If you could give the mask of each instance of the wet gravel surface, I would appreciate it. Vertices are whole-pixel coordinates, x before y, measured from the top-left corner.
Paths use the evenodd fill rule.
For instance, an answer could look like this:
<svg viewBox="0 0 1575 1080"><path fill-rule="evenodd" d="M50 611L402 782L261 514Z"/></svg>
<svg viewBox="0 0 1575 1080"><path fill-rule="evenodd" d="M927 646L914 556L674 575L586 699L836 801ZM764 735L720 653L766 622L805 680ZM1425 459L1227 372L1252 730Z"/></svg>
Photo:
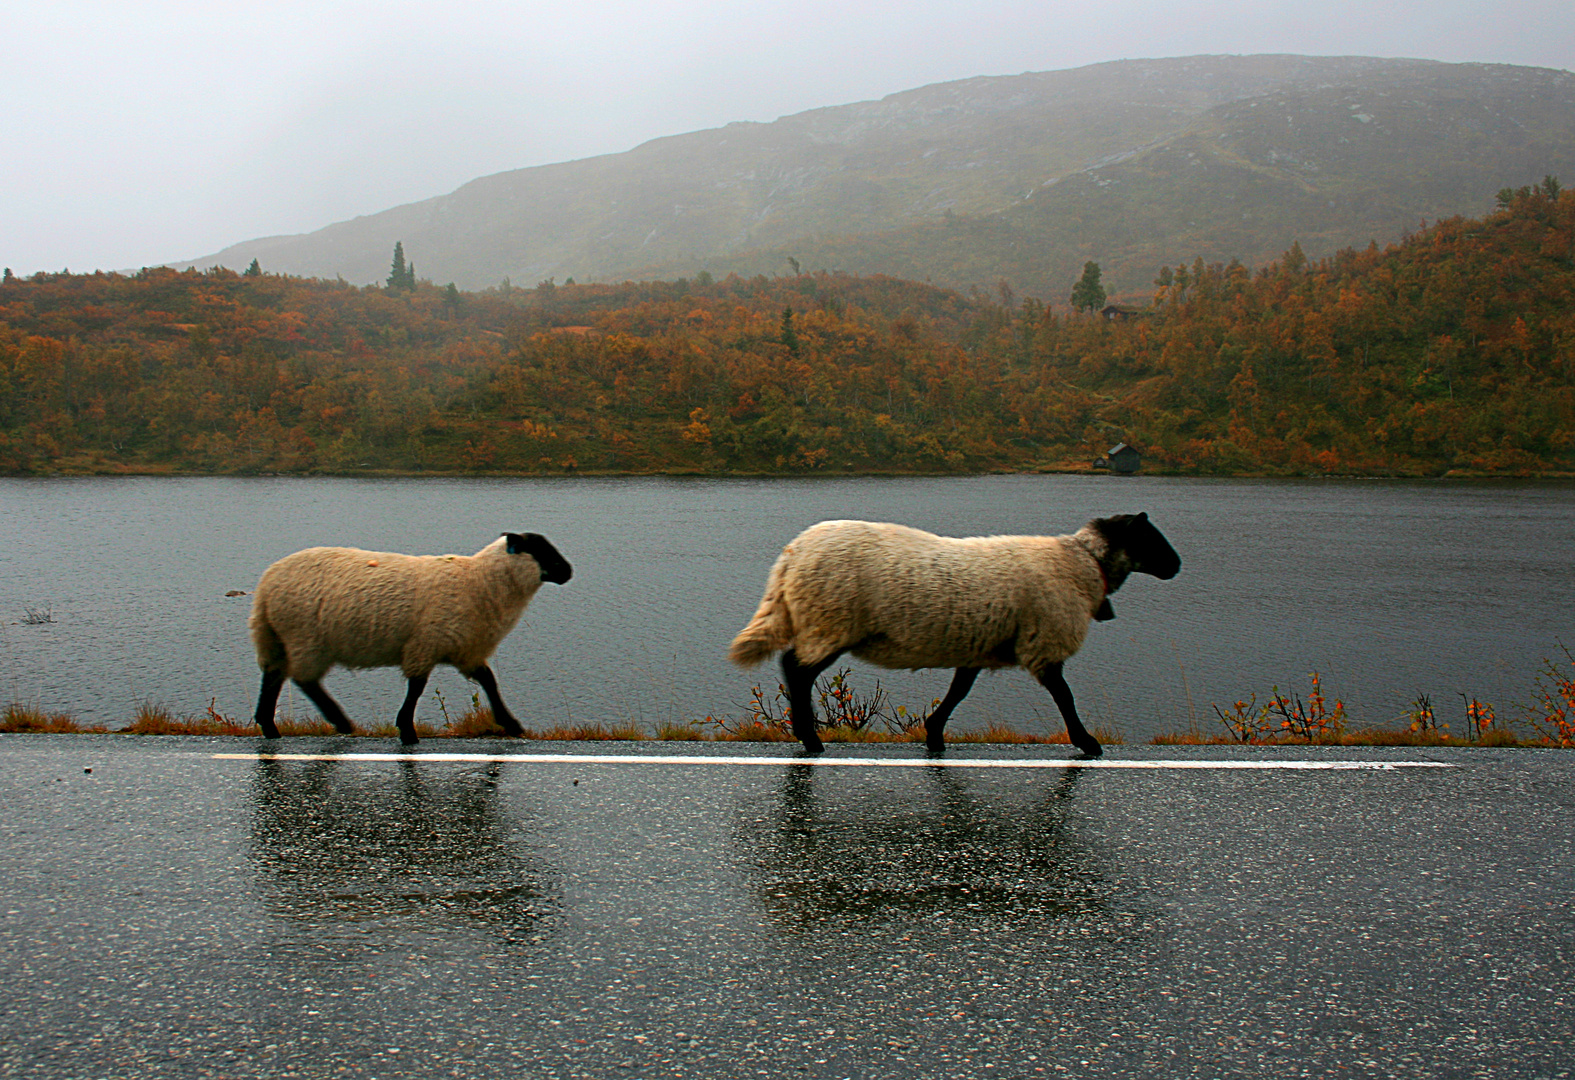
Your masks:
<svg viewBox="0 0 1575 1080"><path fill-rule="evenodd" d="M258 740L0 735L0 1077L1334 1077L1566 1077L1575 1072L1575 753L1551 751L1277 751L1112 747L1109 758L1451 761L1462 768L1329 771L816 767L795 762L791 748L646 744L423 743L420 752L742 755L775 759L768 765L214 759L214 753L256 753ZM1065 758L1066 748L956 747L947 758ZM281 743L291 752L397 751L391 742L314 739ZM919 748L832 748L828 756L920 757Z"/></svg>

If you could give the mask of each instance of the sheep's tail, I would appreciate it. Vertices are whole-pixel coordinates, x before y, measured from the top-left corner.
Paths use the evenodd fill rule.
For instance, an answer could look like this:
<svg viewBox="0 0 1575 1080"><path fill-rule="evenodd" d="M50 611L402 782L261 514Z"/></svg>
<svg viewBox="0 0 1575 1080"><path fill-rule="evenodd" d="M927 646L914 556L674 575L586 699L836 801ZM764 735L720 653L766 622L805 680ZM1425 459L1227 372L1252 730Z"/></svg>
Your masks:
<svg viewBox="0 0 1575 1080"><path fill-rule="evenodd" d="M740 631L731 644L728 658L739 667L752 667L767 659L774 653L791 645L794 639L794 630L789 610L783 594L786 553L777 560L770 573L764 596L751 621Z"/></svg>
<svg viewBox="0 0 1575 1080"><path fill-rule="evenodd" d="M252 610L248 620L250 633L256 653L259 666L265 670L283 669L286 651L282 640L273 628L268 618L263 594L260 589L254 600Z"/></svg>

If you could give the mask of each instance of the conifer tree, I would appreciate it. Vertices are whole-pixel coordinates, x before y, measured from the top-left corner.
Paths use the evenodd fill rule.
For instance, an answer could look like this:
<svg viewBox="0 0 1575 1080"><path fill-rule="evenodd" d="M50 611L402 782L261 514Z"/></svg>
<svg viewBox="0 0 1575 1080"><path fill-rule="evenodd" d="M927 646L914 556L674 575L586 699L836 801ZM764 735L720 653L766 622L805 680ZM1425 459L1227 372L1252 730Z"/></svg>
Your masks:
<svg viewBox="0 0 1575 1080"><path fill-rule="evenodd" d="M255 277L262 276L259 260L255 257L243 273L243 276Z"/></svg>
<svg viewBox="0 0 1575 1080"><path fill-rule="evenodd" d="M1306 269L1308 260L1298 240L1293 240L1291 248L1286 251L1283 257L1282 264L1284 271L1291 274L1298 274Z"/></svg>
<svg viewBox="0 0 1575 1080"><path fill-rule="evenodd" d="M1105 302L1107 294L1101 284L1101 270L1096 262L1087 261L1084 267L1082 276L1074 286L1071 295L1071 303L1074 309L1080 311L1092 311L1101 307Z"/></svg>
<svg viewBox="0 0 1575 1080"><path fill-rule="evenodd" d="M799 354L799 341L793 323L794 311L789 305L782 313L780 339L781 343L795 356Z"/></svg>
<svg viewBox="0 0 1575 1080"><path fill-rule="evenodd" d="M413 262L407 267L402 241L396 241L390 275L387 280L387 288L392 289L413 289L415 282Z"/></svg>

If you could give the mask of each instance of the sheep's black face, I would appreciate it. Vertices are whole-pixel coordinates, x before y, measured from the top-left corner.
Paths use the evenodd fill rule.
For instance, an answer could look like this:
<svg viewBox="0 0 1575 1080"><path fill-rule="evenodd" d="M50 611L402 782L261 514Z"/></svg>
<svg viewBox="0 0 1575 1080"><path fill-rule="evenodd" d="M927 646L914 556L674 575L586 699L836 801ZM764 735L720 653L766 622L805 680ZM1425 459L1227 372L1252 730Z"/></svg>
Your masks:
<svg viewBox="0 0 1575 1080"><path fill-rule="evenodd" d="M1123 551L1133 571L1149 574L1163 580L1169 580L1179 573L1181 562L1179 556L1162 533L1149 520L1146 512L1135 515L1121 515L1099 520L1100 530L1113 550Z"/></svg>
<svg viewBox="0 0 1575 1080"><path fill-rule="evenodd" d="M510 555L528 555L539 565L542 581L557 584L567 583L572 576L572 566L545 537L534 533L519 534L507 533L507 550Z"/></svg>

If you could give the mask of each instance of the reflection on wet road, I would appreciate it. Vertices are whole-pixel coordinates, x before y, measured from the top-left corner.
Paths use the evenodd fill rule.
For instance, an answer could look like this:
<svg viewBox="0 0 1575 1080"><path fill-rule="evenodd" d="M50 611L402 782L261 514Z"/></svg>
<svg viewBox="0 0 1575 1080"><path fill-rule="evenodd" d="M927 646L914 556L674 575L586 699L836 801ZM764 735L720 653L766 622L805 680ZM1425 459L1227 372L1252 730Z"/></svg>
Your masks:
<svg viewBox="0 0 1575 1080"><path fill-rule="evenodd" d="M871 934L876 928L905 935L967 932L1011 935L1019 946L1031 943L1040 969L1052 958L1046 949L1054 939L1106 943L1114 952L1151 947L1146 929L1154 914L1118 902L1106 857L1079 835L1071 795L1085 776L1073 770L1003 801L1000 791L977 792L973 777L942 769L930 769L906 800L893 802L893 788L867 784L850 793L852 805L822 805L816 794L816 766L788 764L772 816L743 822L735 832L735 851L751 873L756 901L782 932L803 937L822 932Z"/></svg>
<svg viewBox="0 0 1575 1080"><path fill-rule="evenodd" d="M783 941L795 947L792 966L806 1000L843 1021L855 1016L864 1030L888 1028L891 1015L910 1018L910 1026L886 1038L887 1066L930 1067L946 1076L985 1068L1030 1071L1039 1068L1046 1035L1070 1038L1103 1027L1127 1005L1134 981L1150 980L1167 959L1162 915L1122 889L1109 857L1083 831L1075 799L1079 787L1105 779L1074 769L1015 790L979 784L979 775L953 769L926 769L904 788L888 783L843 784L814 765L788 764L769 814L742 819L734 832L734 851L747 870L755 900Z"/></svg>
<svg viewBox="0 0 1575 1080"><path fill-rule="evenodd" d="M1110 887L1095 851L1079 840L1068 817L1069 798L1083 774L1072 771L1058 777L1027 805L1002 808L970 791L969 779L937 767L924 780L918 798L891 806L884 798L891 789L870 785L857 795L863 807L820 807L815 792L815 765L786 765L774 816L743 823L734 835L740 860L759 872L754 887L760 905L786 933L809 933L830 924L840 930L851 925L899 922L908 927L972 921L1013 932L1032 931L1053 920L1096 921L1109 916Z"/></svg>
<svg viewBox="0 0 1575 1080"><path fill-rule="evenodd" d="M258 760L249 740L0 737L0 854L7 868L0 936L0 1076L1018 1077L1555 1076L1570 1068L1575 841L1561 825L1575 801L1575 760L1556 752L1454 752L1451 769L1199 769L1200 755L1111 748L1133 768L960 768L992 757L1051 764L1064 749L958 749L940 767L899 746L870 752L902 768L812 764L782 747L719 748L700 766L581 745L548 761L550 748L474 744L473 753L335 758L344 740L301 741L299 759ZM1287 763L1283 754L1239 751L1235 764ZM1330 750L1315 763L1352 765L1357 755ZM1417 765L1415 754L1382 751L1385 764Z"/></svg>
<svg viewBox="0 0 1575 1080"><path fill-rule="evenodd" d="M371 773L330 760L296 766L267 760L256 763L250 859L256 871L255 882L283 945L308 942L316 949L340 941L364 948L369 936L488 930L504 948L540 941L543 923L560 909L556 878L549 864L518 842L522 825L496 804L505 764L497 763L467 772L401 761L390 773Z"/></svg>

